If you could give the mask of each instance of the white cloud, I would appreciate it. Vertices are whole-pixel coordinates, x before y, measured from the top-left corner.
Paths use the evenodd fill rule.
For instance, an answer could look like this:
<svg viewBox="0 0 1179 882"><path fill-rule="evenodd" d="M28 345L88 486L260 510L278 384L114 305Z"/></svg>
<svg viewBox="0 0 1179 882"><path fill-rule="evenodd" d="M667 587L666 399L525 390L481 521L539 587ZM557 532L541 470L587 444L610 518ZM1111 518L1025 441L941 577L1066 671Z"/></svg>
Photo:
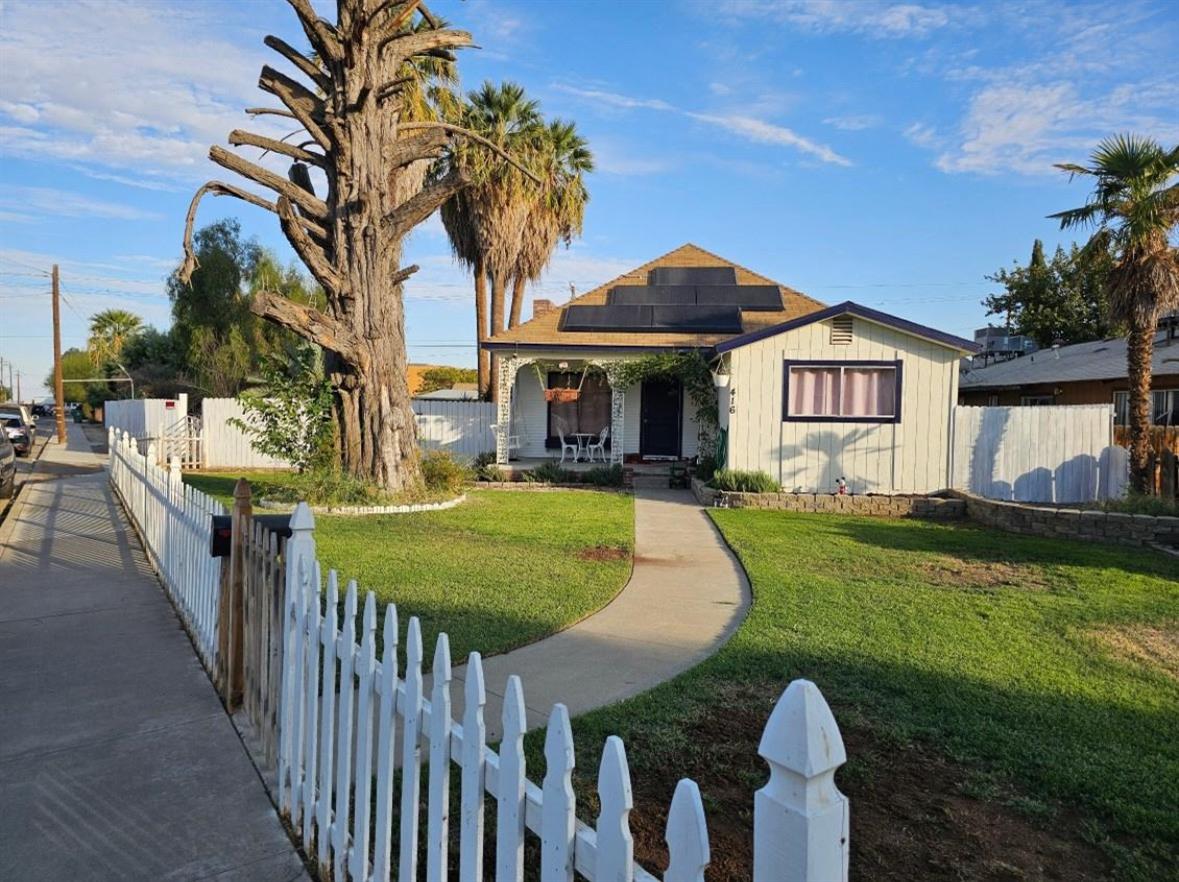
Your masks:
<svg viewBox="0 0 1179 882"><path fill-rule="evenodd" d="M821 33L838 32L858 33L874 38L919 38L958 23L977 19L978 13L972 7L873 0L728 0L723 5L723 14L727 16L774 21L808 31Z"/></svg>
<svg viewBox="0 0 1179 882"><path fill-rule="evenodd" d="M902 133L905 138L912 143L920 147L929 148L935 146L939 140L936 130L932 126L922 123L913 123L904 129Z"/></svg>
<svg viewBox="0 0 1179 882"><path fill-rule="evenodd" d="M124 220L138 220L159 219L161 215L125 204L95 199L76 193L52 188L11 185L0 192L0 208L11 211L15 210L39 217L67 217Z"/></svg>
<svg viewBox="0 0 1179 882"><path fill-rule="evenodd" d="M837 153L829 147L818 143L798 134L791 129L737 114L722 115L688 112L686 116L715 126L738 136L755 142L792 147L808 155L814 156L824 162L844 166L852 165L851 161Z"/></svg>
<svg viewBox="0 0 1179 882"><path fill-rule="evenodd" d="M650 109L673 112L676 108L667 102L659 99L644 99L596 89L585 89L563 84L554 84L552 88L557 91L576 96L603 106L620 109Z"/></svg>
<svg viewBox="0 0 1179 882"><path fill-rule="evenodd" d="M187 181L206 174L208 145L223 142L229 130L246 122L242 107L265 102L256 87L258 71L267 54L261 46L251 51L220 37L218 8L195 4L166 5L148 0L77 0L68 4L22 2L0 7L0 51L4 58L4 75L0 80L0 153L23 158L66 160L72 164L145 176L149 189L162 175ZM278 123L266 119L252 126L274 135Z"/></svg>
<svg viewBox="0 0 1179 882"><path fill-rule="evenodd" d="M824 124L831 126L837 129L848 131L859 131L875 127L881 124L882 118L875 114L855 114L829 117L823 120Z"/></svg>

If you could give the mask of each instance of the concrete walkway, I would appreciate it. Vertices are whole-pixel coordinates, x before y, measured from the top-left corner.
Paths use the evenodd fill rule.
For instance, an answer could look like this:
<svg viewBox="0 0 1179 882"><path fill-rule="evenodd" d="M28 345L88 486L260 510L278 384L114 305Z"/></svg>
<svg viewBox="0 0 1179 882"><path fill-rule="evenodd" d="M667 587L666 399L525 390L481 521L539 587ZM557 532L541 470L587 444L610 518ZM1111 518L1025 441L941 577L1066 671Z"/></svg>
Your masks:
<svg viewBox="0 0 1179 882"><path fill-rule="evenodd" d="M522 678L529 729L545 726L553 703L563 702L572 716L625 699L649 689L700 663L718 650L746 616L751 596L746 574L703 509L689 491L638 488L635 493L635 558L633 575L621 593L605 608L569 629L509 653L483 660L488 703L485 714L490 741L501 736L502 695L508 675L517 674ZM463 705L462 688L466 666L455 668L452 692L455 718L461 720Z"/></svg>
<svg viewBox="0 0 1179 882"><path fill-rule="evenodd" d="M70 424L67 445L50 444L0 532L0 878L18 880L304 880L308 877L186 636L111 495L100 456L93 453L80 426Z"/></svg>

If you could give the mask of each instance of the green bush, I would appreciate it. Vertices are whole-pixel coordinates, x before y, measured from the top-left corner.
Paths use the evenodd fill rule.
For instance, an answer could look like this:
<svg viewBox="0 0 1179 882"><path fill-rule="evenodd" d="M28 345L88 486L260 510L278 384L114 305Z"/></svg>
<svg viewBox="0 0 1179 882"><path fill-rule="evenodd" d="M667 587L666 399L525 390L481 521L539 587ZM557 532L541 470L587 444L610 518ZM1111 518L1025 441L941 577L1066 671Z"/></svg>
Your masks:
<svg viewBox="0 0 1179 882"><path fill-rule="evenodd" d="M492 451L486 451L476 456L472 462L472 470L476 481L501 482L505 480L505 472L496 465L496 453Z"/></svg>
<svg viewBox="0 0 1179 882"><path fill-rule="evenodd" d="M1124 499L1110 500L1104 503L1102 507L1107 511L1155 516L1174 516L1179 515L1179 502L1157 496L1140 494L1131 492Z"/></svg>
<svg viewBox="0 0 1179 882"><path fill-rule="evenodd" d="M700 457L695 470L695 477L702 481L707 482L711 481L716 471L716 459L712 456L704 455Z"/></svg>
<svg viewBox="0 0 1179 882"><path fill-rule="evenodd" d="M779 484L770 475L763 471L747 471L723 469L715 471L710 484L717 490L734 492L761 493L778 492L780 488Z"/></svg>
<svg viewBox="0 0 1179 882"><path fill-rule="evenodd" d="M426 452L421 461L421 472L427 491L433 493L457 494L472 475L466 465L458 461L449 453L439 450Z"/></svg>
<svg viewBox="0 0 1179 882"><path fill-rule="evenodd" d="M603 487L620 487L623 483L623 469L621 465L613 465L592 468L580 474L580 478L586 483Z"/></svg>
<svg viewBox="0 0 1179 882"><path fill-rule="evenodd" d="M524 481L531 483L576 483L578 475L570 470L563 469L559 464L552 461L548 461L524 474Z"/></svg>
<svg viewBox="0 0 1179 882"><path fill-rule="evenodd" d="M382 488L351 475L338 468L311 468L301 473L289 475L285 480L267 486L263 494L268 501L293 503L303 501L314 506L351 505L377 505L390 504L397 501Z"/></svg>

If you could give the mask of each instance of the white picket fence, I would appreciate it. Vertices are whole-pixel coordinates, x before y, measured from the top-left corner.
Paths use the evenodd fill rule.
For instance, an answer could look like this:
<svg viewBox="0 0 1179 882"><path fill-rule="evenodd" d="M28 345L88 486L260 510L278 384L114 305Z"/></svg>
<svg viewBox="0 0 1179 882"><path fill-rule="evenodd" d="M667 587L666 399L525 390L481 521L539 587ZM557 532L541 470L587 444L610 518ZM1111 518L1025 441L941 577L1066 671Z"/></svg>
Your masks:
<svg viewBox="0 0 1179 882"><path fill-rule="evenodd" d="M210 555L212 515L226 514L221 503L182 482L179 459L173 458L168 469L159 467L154 443L141 454L131 434L110 428L108 432L110 482L142 540L147 558L159 576L194 641L202 661L209 670L215 670L217 650L217 622L220 591L220 561Z"/></svg>
<svg viewBox="0 0 1179 882"><path fill-rule="evenodd" d="M1128 484L1128 454L1113 441L1113 405L1093 405L1022 407L955 407L953 416L952 487L988 498L1024 502L1075 503L1121 498Z"/></svg>
<svg viewBox="0 0 1179 882"><path fill-rule="evenodd" d="M287 613L284 620L284 666L279 722L278 801L324 879L376 881L419 879L419 858L424 852L426 880L437 882L450 878L456 865L459 882L521 882L525 873L525 830L538 836L540 882L571 882L576 876L594 882L702 882L711 855L701 795L695 782L681 779L671 800L666 831L670 862L660 875L635 864L628 816L634 804L624 743L613 735L605 743L596 780L600 807L593 827L578 821L571 779L575 756L568 712L562 703L551 708L545 742L545 770L540 786L527 779L523 746L525 711L523 683L514 675L506 683L502 722L504 735L497 752L487 745L484 712L486 690L479 652L468 657L462 721L453 720L451 709L451 661L448 637L441 633L434 650L430 697L424 695L422 637L418 618L410 618L405 639L406 671L398 670L399 620L395 605L386 606L380 659L376 647L376 597L366 594L357 640L358 589L355 581L346 584L343 621L338 623L339 579L331 570L324 585L315 555L312 512L302 503L293 514L287 548ZM834 772L847 760L839 729L816 685L798 679L785 690L769 719L758 751L768 764L769 782L754 795L753 882L839 882L848 876L849 809L847 799L835 788ZM485 793L494 798L495 824L494 858L484 868ZM458 767L458 854L452 853L451 819L452 767ZM395 769L400 772L399 817L394 830ZM419 829L423 788L425 792L426 828Z"/></svg>
<svg viewBox="0 0 1179 882"><path fill-rule="evenodd" d="M493 427L497 419L497 405L491 402L451 400L413 399L412 405L416 418L420 444L425 449L441 449L461 458L470 459L482 453L496 450L496 439Z"/></svg>

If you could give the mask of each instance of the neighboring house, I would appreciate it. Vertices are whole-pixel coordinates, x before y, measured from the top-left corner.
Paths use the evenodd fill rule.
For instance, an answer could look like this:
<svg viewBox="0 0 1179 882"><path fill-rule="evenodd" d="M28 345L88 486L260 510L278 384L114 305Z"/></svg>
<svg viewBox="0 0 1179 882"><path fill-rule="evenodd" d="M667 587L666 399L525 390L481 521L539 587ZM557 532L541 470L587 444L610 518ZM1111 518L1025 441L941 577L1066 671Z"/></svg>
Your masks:
<svg viewBox="0 0 1179 882"><path fill-rule="evenodd" d="M560 452L560 434L598 437L609 428L606 450L612 462L692 458L698 454L700 429L694 407L677 379L651 379L627 388L612 388L601 372L582 373L588 365L607 371L611 362L662 352L699 350L712 364L720 394L721 456L730 468L766 470L789 490L833 492L844 477L850 492L925 492L948 487L949 414L957 398L958 359L977 350L970 342L850 303L825 309L814 299L690 244L677 249L561 306L537 300L533 319L483 344L500 358L497 460L546 458ZM545 389L580 388L576 401L546 400Z"/></svg>
<svg viewBox="0 0 1179 882"><path fill-rule="evenodd" d="M478 400L478 383L457 383L449 389L439 389L429 392L416 394L415 398L421 400L452 400L473 401Z"/></svg>
<svg viewBox="0 0 1179 882"><path fill-rule="evenodd" d="M985 405L1114 404L1115 424L1123 426L1128 422L1127 342L1123 337L1044 349L1010 361L964 371L960 381L960 400L966 405ZM1152 416L1155 425L1179 427L1179 320L1170 319L1161 325L1155 343L1152 366Z"/></svg>

